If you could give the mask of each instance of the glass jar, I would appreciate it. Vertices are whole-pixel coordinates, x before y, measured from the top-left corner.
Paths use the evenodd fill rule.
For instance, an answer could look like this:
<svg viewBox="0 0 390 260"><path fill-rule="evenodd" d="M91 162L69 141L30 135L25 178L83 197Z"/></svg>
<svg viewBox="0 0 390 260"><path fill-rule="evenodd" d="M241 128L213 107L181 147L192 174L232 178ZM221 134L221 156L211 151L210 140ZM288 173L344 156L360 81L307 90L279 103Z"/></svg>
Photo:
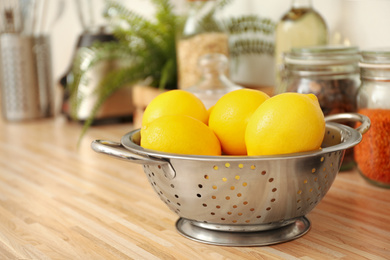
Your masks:
<svg viewBox="0 0 390 260"><path fill-rule="evenodd" d="M188 16L186 20L182 31L178 36L177 48L178 74L179 89L185 89L196 84L199 80L201 76L201 72L198 69L198 61L201 56L210 53L219 53L229 57L229 50L228 35L227 31L215 16L218 1L212 0L188 0ZM228 70L226 72L228 75Z"/></svg>
<svg viewBox="0 0 390 260"><path fill-rule="evenodd" d="M312 46L314 47L294 48L289 52L285 53L284 58L284 64L283 79L282 83L288 92L308 93L312 93L316 95L319 101L322 110L325 116L338 113L351 112L356 112L356 97L357 91L360 85L359 68L358 63L360 59L359 51L357 47L336 46ZM346 170L351 169L354 165L353 149L348 149L344 158L341 170Z"/></svg>
<svg viewBox="0 0 390 260"><path fill-rule="evenodd" d="M283 68L283 53L289 51L294 47L301 47L319 45L326 45L328 41L328 30L324 19L312 6L312 0L292 0L291 8L282 16L275 29L275 71L276 75L275 82L275 93L278 94L286 91L281 83L280 73Z"/></svg>
<svg viewBox="0 0 390 260"><path fill-rule="evenodd" d="M208 109L214 105L223 95L234 90L241 89L242 87L235 84L224 74L228 66L228 60L226 56L222 54L216 53L211 53L202 56L199 60L199 69L202 73L201 79L197 84L186 89L187 91L191 92L201 99L206 107Z"/></svg>
<svg viewBox="0 0 390 260"><path fill-rule="evenodd" d="M366 50L362 51L362 61L360 65L362 83L357 96L357 101L358 113L368 116L371 121L371 128L364 136L362 142L355 147L355 159L357 163L359 172L370 182L383 187L390 188L390 48L382 49Z"/></svg>

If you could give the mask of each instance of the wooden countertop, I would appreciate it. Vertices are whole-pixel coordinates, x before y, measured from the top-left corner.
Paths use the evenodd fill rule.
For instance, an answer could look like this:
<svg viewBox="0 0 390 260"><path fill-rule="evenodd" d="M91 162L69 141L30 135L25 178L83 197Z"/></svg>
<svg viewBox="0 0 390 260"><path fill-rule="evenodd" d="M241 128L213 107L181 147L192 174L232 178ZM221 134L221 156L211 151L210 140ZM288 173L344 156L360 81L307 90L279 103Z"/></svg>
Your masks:
<svg viewBox="0 0 390 260"><path fill-rule="evenodd" d="M82 126L59 116L54 119L47 119L21 123L7 123L0 120L0 259L183 259L390 259L390 190L375 187L363 180L355 170L340 173L326 196L308 216L312 224L310 232L300 238L286 243L260 247L228 247L208 245L190 240L180 235L175 228L175 223L178 218L156 195L139 165L111 158L91 151L90 142L96 139L119 141L120 137L132 129L131 124L97 126L90 129L77 150L76 143Z"/></svg>

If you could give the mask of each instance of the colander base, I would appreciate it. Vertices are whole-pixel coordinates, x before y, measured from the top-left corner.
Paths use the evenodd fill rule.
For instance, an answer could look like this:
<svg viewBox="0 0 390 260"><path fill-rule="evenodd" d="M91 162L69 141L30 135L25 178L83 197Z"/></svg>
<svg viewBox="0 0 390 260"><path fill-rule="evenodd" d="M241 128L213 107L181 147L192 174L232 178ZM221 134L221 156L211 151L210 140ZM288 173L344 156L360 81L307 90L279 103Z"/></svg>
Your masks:
<svg viewBox="0 0 390 260"><path fill-rule="evenodd" d="M309 220L304 216L297 219L294 223L275 229L263 231L247 232L240 232L218 231L203 228L193 224L190 220L180 217L176 223L176 228L181 235L195 241L208 244L224 246L263 246L286 242L301 237L309 231L311 225Z"/></svg>

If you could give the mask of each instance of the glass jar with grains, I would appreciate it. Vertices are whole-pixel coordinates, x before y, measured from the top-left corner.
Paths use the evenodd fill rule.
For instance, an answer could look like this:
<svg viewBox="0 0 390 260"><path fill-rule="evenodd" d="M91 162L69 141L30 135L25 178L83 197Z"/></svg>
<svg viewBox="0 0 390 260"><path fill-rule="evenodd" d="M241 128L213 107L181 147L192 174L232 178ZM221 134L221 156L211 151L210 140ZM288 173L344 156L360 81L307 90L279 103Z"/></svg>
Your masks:
<svg viewBox="0 0 390 260"><path fill-rule="evenodd" d="M338 113L351 112L356 112L356 95L360 84L359 69L358 63L360 58L358 47L334 46L313 46L302 48L293 48L291 51L284 54L284 69L282 76L282 82L287 92L312 93L316 95L319 101L322 110L325 116ZM347 149L341 170L346 170L350 169L354 166L353 149Z"/></svg>
<svg viewBox="0 0 390 260"><path fill-rule="evenodd" d="M355 159L358 165L358 169L362 176L370 182L383 187L390 188L390 48L385 49L366 50L362 51L362 62L360 63L361 79L362 83L358 91L357 100L358 113L368 116L371 121L371 127L364 137L361 143L355 147Z"/></svg>
<svg viewBox="0 0 390 260"><path fill-rule="evenodd" d="M210 53L219 53L229 57L229 50L228 35L227 31L215 16L216 10L219 2L215 0L187 0L188 4L188 15L182 31L178 36L177 49L178 73L179 89L185 89L198 83L201 76L201 72L198 68L198 61L201 56Z"/></svg>

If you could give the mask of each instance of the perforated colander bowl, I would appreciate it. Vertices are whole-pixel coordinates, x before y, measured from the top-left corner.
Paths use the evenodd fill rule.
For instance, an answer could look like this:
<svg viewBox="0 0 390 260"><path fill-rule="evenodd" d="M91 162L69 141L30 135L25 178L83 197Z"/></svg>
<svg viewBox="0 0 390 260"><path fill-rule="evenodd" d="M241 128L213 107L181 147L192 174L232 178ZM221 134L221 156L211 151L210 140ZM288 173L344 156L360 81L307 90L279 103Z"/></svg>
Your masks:
<svg viewBox="0 0 390 260"><path fill-rule="evenodd" d="M144 171L150 183L163 202L180 217L176 225L179 232L187 237L202 242L221 245L262 245L286 241L301 236L309 230L310 223L305 217L323 198L331 186L340 168L345 150L354 146L361 141L363 133L367 131L370 125L369 118L359 114L339 114L327 118L325 137L321 149L317 151L276 156L204 156L169 154L145 149L139 146L140 131L136 130L124 135L119 143L97 140L92 143L92 148L96 151L144 165ZM361 121L361 126L356 129L330 121L340 121L338 120Z"/></svg>

